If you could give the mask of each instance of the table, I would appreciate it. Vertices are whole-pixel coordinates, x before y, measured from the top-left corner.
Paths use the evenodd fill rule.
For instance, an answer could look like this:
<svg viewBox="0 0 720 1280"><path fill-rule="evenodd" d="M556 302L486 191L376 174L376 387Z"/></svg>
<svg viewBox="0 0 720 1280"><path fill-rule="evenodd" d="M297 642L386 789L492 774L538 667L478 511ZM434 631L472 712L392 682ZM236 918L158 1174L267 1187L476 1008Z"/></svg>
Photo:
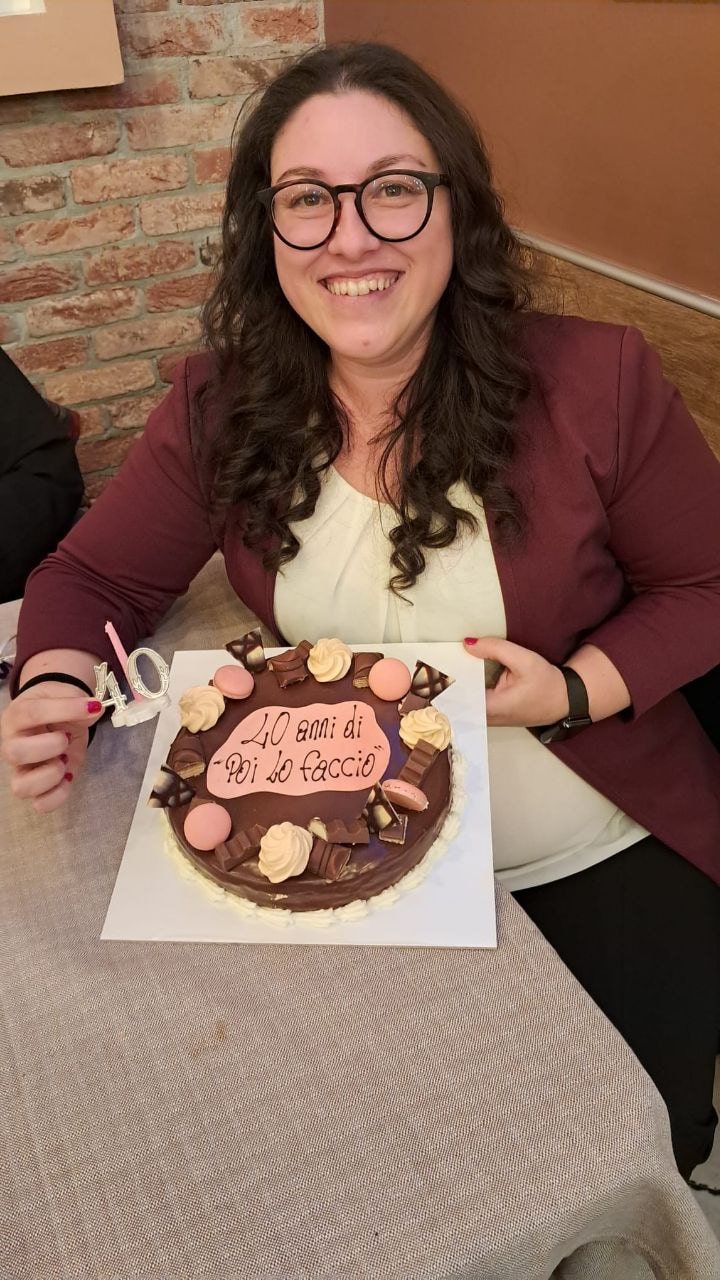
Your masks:
<svg viewBox="0 0 720 1280"><path fill-rule="evenodd" d="M640 1064L511 896L497 885L498 951L104 943L99 938L153 732L153 723L122 732L102 725L70 807L43 819L2 791L4 838L0 877L2 912L2 1126L8 1158L0 1174L0 1219L11 1248L0 1259L1 1280L448 1280L624 1280L654 1275L674 1280L709 1280L720 1275L720 1250L700 1209L674 1166L665 1106ZM175 648L213 647L251 622L227 585L221 566L213 561L166 618L152 643L169 659ZM0 637L13 631L16 606L1 606Z"/></svg>

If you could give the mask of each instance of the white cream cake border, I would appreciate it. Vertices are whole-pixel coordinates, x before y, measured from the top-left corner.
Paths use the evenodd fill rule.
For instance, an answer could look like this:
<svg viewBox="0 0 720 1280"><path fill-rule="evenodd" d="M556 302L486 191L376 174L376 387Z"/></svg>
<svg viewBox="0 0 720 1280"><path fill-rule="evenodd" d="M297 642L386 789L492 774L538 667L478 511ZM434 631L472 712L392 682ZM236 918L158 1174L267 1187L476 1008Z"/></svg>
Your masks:
<svg viewBox="0 0 720 1280"><path fill-rule="evenodd" d="M451 770L452 796L450 808L436 839L422 860L396 884L369 899L357 899L341 907L299 912L284 908L261 907L213 882L194 867L175 840L168 820L163 849L174 863L181 877L198 885L209 899L219 908L228 907L245 917L261 920L281 930L291 929L296 922L321 929L332 927L336 921L346 923L363 918L373 910L390 908L402 894L417 887L426 877L432 865L442 857L459 830L460 818L466 795L465 786L466 765L463 758L454 748L451 752Z"/></svg>

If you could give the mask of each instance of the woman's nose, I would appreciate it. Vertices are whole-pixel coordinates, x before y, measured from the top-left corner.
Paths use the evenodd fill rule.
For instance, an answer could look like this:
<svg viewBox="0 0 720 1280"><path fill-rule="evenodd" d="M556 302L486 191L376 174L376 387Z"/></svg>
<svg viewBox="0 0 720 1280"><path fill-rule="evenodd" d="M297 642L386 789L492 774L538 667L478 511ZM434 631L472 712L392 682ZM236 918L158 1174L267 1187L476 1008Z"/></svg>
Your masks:
<svg viewBox="0 0 720 1280"><path fill-rule="evenodd" d="M356 256L364 253L378 245L379 239L370 232L363 222L357 210L352 192L339 195L340 212L337 224L327 246L329 252L349 256Z"/></svg>

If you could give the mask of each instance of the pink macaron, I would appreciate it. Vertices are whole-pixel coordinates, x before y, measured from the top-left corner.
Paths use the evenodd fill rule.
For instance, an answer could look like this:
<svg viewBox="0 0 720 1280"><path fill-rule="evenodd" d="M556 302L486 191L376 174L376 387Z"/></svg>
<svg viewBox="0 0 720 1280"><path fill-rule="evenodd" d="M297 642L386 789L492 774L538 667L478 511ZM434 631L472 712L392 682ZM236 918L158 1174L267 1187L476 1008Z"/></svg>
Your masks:
<svg viewBox="0 0 720 1280"><path fill-rule="evenodd" d="M383 658L371 667L368 674L368 683L371 690L379 699L386 701L396 701L402 698L410 689L412 677L408 668L401 660L393 658Z"/></svg>
<svg viewBox="0 0 720 1280"><path fill-rule="evenodd" d="M396 807L412 812L421 812L427 809L429 803L427 795L418 787L400 779L384 779L381 785L384 793L389 801Z"/></svg>
<svg viewBox="0 0 720 1280"><path fill-rule="evenodd" d="M213 677L213 684L224 697L240 700L249 697L253 691L255 684L252 674L245 668L228 664L218 668Z"/></svg>
<svg viewBox="0 0 720 1280"><path fill-rule="evenodd" d="M211 851L228 839L232 828L230 813L222 806L211 801L193 806L186 815L183 828L185 837L192 847L203 852Z"/></svg>

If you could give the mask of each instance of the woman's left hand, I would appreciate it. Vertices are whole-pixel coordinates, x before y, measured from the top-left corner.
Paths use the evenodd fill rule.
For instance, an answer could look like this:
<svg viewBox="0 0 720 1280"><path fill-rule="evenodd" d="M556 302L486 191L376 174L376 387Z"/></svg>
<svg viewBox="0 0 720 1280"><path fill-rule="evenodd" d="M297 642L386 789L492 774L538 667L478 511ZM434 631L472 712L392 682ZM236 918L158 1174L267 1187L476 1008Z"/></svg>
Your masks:
<svg viewBox="0 0 720 1280"><path fill-rule="evenodd" d="M504 667L495 686L486 690L487 723L491 726L542 726L554 723L568 714L568 694L564 676L561 670L533 651L498 637L466 638L463 643L466 651L474 657L494 661Z"/></svg>

